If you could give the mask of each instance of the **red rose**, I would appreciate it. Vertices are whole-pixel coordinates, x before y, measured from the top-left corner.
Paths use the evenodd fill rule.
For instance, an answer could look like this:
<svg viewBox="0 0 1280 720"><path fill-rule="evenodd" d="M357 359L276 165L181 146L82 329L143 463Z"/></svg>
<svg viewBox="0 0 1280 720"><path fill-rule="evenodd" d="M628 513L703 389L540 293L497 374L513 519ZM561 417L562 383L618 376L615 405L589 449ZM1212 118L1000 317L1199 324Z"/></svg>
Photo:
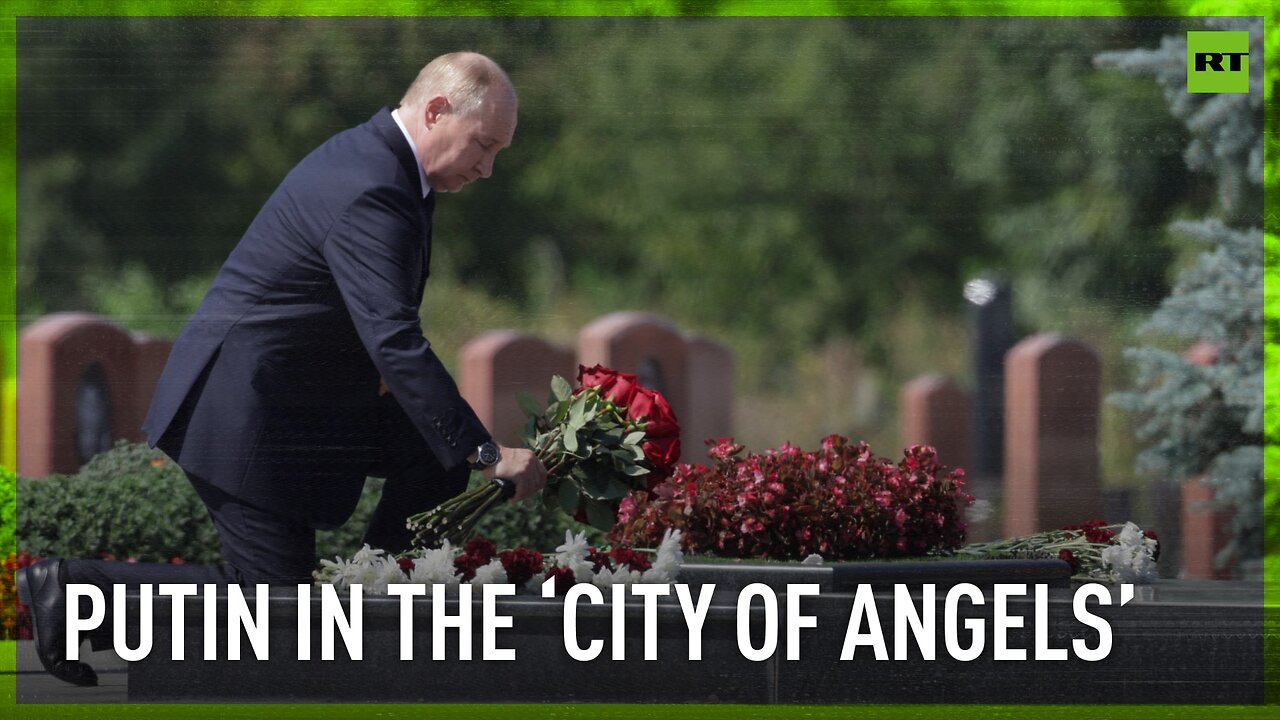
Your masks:
<svg viewBox="0 0 1280 720"><path fill-rule="evenodd" d="M639 386L635 375L616 371L597 364L590 369L580 365L578 377L579 385L583 388L596 387L601 396L617 405L629 407Z"/></svg>
<svg viewBox="0 0 1280 720"><path fill-rule="evenodd" d="M629 419L645 421L645 432L647 438L656 438L678 436L679 432L679 426L674 414L667 401L660 393L646 388L638 387L632 402L628 407L627 415Z"/></svg>
<svg viewBox="0 0 1280 720"><path fill-rule="evenodd" d="M407 574L411 573L413 566L413 558L403 557L397 559L397 563L401 570Z"/></svg>
<svg viewBox="0 0 1280 720"><path fill-rule="evenodd" d="M666 468L675 464L679 458L681 450L679 436L673 437L664 437L652 439L647 438L643 441L641 446L649 462L657 468Z"/></svg>

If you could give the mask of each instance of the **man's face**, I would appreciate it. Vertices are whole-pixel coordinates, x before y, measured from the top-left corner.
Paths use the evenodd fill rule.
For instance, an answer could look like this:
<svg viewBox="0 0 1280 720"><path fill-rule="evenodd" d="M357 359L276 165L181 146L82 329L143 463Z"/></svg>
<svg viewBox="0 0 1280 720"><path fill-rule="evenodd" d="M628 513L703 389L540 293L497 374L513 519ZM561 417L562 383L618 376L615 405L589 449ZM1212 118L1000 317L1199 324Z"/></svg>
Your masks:
<svg viewBox="0 0 1280 720"><path fill-rule="evenodd" d="M445 98L437 97L428 102L425 112L426 131L422 136L420 151L429 184L434 191L455 192L474 180L490 176L497 153L511 144L516 124L516 110L510 96L501 89L493 89L479 110L467 116L460 116L449 107Z"/></svg>

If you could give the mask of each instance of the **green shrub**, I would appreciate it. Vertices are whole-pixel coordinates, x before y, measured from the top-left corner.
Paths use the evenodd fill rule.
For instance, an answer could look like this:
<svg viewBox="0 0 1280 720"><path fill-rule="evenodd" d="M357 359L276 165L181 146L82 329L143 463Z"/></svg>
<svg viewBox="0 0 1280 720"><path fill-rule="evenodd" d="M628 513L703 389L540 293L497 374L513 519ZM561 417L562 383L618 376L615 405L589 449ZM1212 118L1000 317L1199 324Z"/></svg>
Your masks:
<svg viewBox="0 0 1280 720"><path fill-rule="evenodd" d="M121 442L109 451L94 458L76 474L20 479L18 487L16 541L19 549L41 556L95 558L108 554L122 560L132 557L143 562L167 562L176 556L193 563L219 563L217 535L204 506L181 470L161 453L139 444Z"/></svg>
<svg viewBox="0 0 1280 720"><path fill-rule="evenodd" d="M23 478L18 494L18 517L17 540L19 549L46 557L100 557L106 553L121 561L133 557L143 562L167 562L174 557L203 564L219 564L218 536L204 504L179 467L160 451L122 441L109 451L96 457L74 475L52 475L46 478ZM350 556L359 549L384 480L369 478L352 519L339 528L315 534L317 557ZM14 524L7 519L0 526L0 542Z"/></svg>
<svg viewBox="0 0 1280 720"><path fill-rule="evenodd" d="M166 562L177 556L190 563L215 564L221 562L217 534L204 505L181 470L161 452L143 445L120 442L111 450L94 458L75 475L55 475L43 478L22 478L18 483L16 528L12 516L0 516L0 541L14 532L17 549L45 557L97 558L107 553L121 560L132 557L142 562ZM544 510L539 502L497 508L480 525L479 532L503 548L521 546L551 551L562 542L565 528L588 530L560 512ZM368 522L381 494L383 479L368 478L353 516L342 527L317 533L316 550L318 558L349 557L360 548ZM0 474L0 508L4 507L5 492L13 493L13 475ZM591 530L589 537L596 543L604 541L602 535ZM471 482L478 483L484 478L477 472Z"/></svg>
<svg viewBox="0 0 1280 720"><path fill-rule="evenodd" d="M161 452L143 445L120 442L111 450L92 459L76 474L22 479L17 495L17 547L39 556L95 558L108 554L122 560L132 557L143 562L167 562L175 556L192 563L213 564L221 563L217 534L204 505L181 470ZM317 556L350 555L360 548L364 531L381 491L382 480L369 479L353 517L339 529L317 533ZM11 519L0 522L0 541L13 525ZM4 491L0 484L0 502Z"/></svg>
<svg viewBox="0 0 1280 720"><path fill-rule="evenodd" d="M16 475L13 470L6 468L0 468L0 554L6 554L14 548L15 503Z"/></svg>

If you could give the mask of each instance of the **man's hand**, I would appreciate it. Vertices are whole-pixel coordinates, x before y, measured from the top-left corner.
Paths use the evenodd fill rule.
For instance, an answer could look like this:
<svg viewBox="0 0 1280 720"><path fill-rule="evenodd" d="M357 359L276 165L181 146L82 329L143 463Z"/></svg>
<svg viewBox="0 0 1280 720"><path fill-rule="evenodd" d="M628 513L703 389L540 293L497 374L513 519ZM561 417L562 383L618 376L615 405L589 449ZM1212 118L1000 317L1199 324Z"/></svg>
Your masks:
<svg viewBox="0 0 1280 720"><path fill-rule="evenodd" d="M510 448L499 446L502 459L485 473L491 477L500 477L513 481L517 487L511 502L516 503L533 496L545 486L547 478L547 471L544 465L531 450L524 448Z"/></svg>

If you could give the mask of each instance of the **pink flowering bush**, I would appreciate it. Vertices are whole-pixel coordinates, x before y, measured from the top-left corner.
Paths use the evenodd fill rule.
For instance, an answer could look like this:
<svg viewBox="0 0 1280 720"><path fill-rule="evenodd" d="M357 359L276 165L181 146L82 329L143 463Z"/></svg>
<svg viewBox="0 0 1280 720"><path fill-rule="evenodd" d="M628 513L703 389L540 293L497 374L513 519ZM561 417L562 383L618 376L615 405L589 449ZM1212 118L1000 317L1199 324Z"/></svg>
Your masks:
<svg viewBox="0 0 1280 720"><path fill-rule="evenodd" d="M789 443L757 455L728 439L712 441L709 454L715 464L678 465L672 476L649 493L633 492L621 504L617 524L609 536L613 541L638 546L655 546L667 528L680 529L686 552L742 558L802 559L815 552L827 559L844 559L911 556L956 549L964 542L964 527L959 510L973 501L964 491L963 470L942 467L932 447L916 445L907 449L899 463L874 455L865 443L853 443L839 435L829 435L816 452L805 452Z"/></svg>

